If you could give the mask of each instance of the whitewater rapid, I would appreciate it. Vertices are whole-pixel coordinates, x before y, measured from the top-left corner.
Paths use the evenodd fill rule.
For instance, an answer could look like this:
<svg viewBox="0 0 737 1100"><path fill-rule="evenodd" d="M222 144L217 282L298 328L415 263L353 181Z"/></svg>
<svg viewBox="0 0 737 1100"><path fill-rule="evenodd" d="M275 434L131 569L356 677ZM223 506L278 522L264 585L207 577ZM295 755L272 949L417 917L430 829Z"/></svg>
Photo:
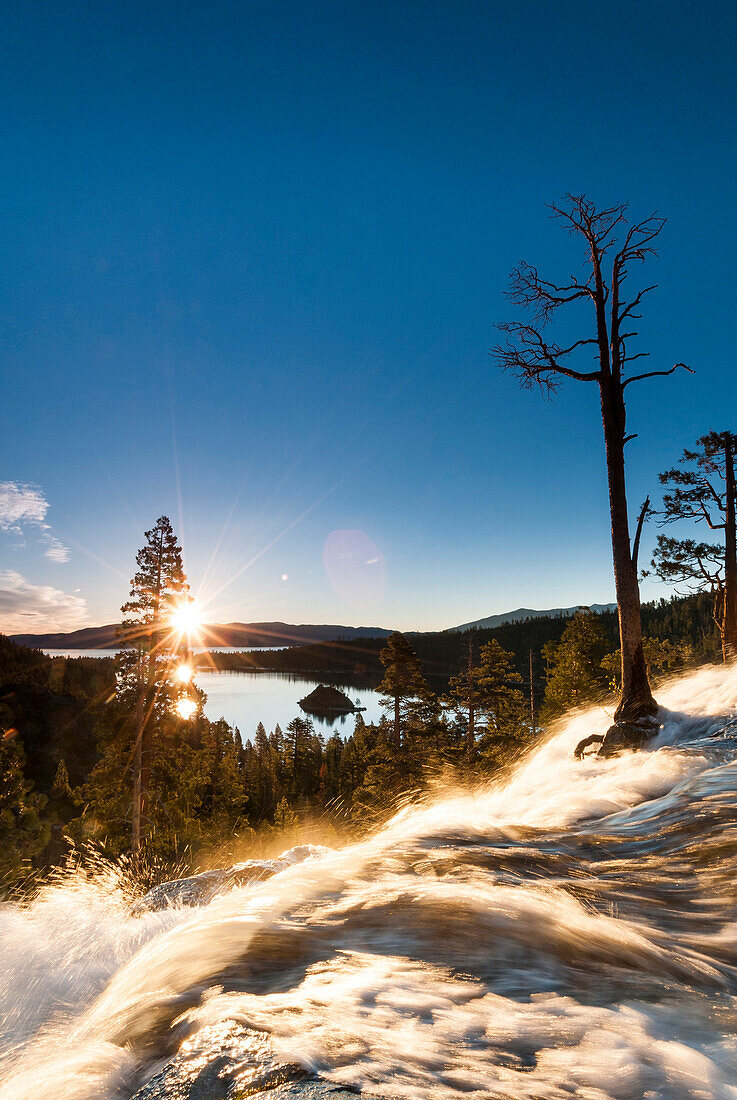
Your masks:
<svg viewBox="0 0 737 1100"><path fill-rule="evenodd" d="M29 906L0 905L0 1099L5 1100L110 1100L127 1097L227 1097L268 1094L249 1082L261 1063L301 1066L324 1081L387 1098L490 1098L613 1100L737 1099L737 666L701 669L660 688L662 734L645 752L575 762L572 749L584 735L604 731L611 719L601 707L566 718L505 782L477 791L447 793L406 808L370 840L336 851L311 854L266 880L229 890L199 908L176 906L135 916L116 872L78 873L47 887ZM274 1088L268 1097L303 1095Z"/></svg>

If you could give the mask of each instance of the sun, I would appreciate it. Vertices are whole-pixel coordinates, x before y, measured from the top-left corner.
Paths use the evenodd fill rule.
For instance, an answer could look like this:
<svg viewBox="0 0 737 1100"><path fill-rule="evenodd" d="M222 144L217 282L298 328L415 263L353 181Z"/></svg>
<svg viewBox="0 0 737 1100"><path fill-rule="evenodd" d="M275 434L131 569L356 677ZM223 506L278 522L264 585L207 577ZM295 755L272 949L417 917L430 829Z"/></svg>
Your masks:
<svg viewBox="0 0 737 1100"><path fill-rule="evenodd" d="M193 599L189 598L174 607L169 618L172 629L180 636L190 637L198 634L202 625L202 613L199 604Z"/></svg>

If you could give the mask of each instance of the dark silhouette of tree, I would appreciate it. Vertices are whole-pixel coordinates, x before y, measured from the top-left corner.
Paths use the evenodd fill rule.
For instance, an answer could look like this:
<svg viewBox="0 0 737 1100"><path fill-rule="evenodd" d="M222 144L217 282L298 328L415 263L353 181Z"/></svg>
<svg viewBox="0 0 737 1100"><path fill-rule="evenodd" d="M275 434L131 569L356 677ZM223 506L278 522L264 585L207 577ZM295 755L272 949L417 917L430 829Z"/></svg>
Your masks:
<svg viewBox="0 0 737 1100"><path fill-rule="evenodd" d="M296 793L299 781L300 773L304 771L306 761L307 745L310 739L314 737L314 729L311 721L300 717L294 717L286 727L285 743L290 761L293 780L293 788Z"/></svg>
<svg viewBox="0 0 737 1100"><path fill-rule="evenodd" d="M669 489L664 494L660 525L688 519L705 525L712 531L724 531L723 544L659 535L652 560L653 569L661 579L697 590L709 590L714 596L713 614L721 635L723 658L728 661L737 657L737 554L735 478L734 467L737 438L733 433L713 431L697 439L697 450L684 450L679 466L660 474L660 482Z"/></svg>
<svg viewBox="0 0 737 1100"><path fill-rule="evenodd" d="M380 659L385 669L385 674L376 691L390 701L394 711L393 726L394 747L398 750L401 745L401 727L402 705L413 699L421 698L429 693L428 686L422 674L420 662L407 638L401 632L394 632L388 638L385 646L380 653Z"/></svg>
<svg viewBox="0 0 737 1100"><path fill-rule="evenodd" d="M487 762L498 764L524 741L529 739L531 732L527 705L520 687L523 682L521 674L515 670L512 654L502 648L496 640L492 639L481 648L479 665L476 671L478 712L485 717L485 729L480 742L481 753Z"/></svg>
<svg viewBox="0 0 737 1100"><path fill-rule="evenodd" d="M543 708L543 718L549 721L571 709L598 701L606 693L607 681L602 662L608 651L607 639L600 616L583 610L576 613L568 623L559 642L549 642L543 649L543 655L547 663L547 677Z"/></svg>
<svg viewBox="0 0 737 1100"><path fill-rule="evenodd" d="M18 874L25 868L26 874L31 868L31 860L38 857L49 839L50 833L49 825L44 822L42 812L47 804L47 798L33 790L33 783L26 779L24 766L26 761L23 745L15 730L7 721L8 716L0 703L0 874L4 878L14 873Z"/></svg>
<svg viewBox="0 0 737 1100"><path fill-rule="evenodd" d="M150 787L154 728L172 701L172 661L178 640L167 620L167 615L189 590L182 564L182 552L167 516L160 516L153 528L145 533L146 542L136 557L138 569L131 582L131 598L121 609L125 617L121 627L121 638L127 646L118 653L118 698L135 710L136 728L133 756L132 846L134 854L139 851L145 830L148 791Z"/></svg>
<svg viewBox="0 0 737 1100"><path fill-rule="evenodd" d="M510 322L499 326L508 340L491 351L499 365L514 372L526 388L537 387L551 395L565 377L596 384L599 390L608 478L614 574L618 608L622 661L622 694L614 718L628 721L656 714L657 707L649 686L643 652L639 588L630 539L625 480L624 447L633 436L627 434L625 392L628 385L653 377L671 375L682 363L667 369L630 374L631 364L649 353L630 351L630 342L637 334L632 325L644 296L655 287L650 285L626 297L624 287L632 263L641 263L656 252L653 245L666 220L654 215L633 224L627 221L627 204L599 210L584 196L567 195L566 206L551 205L552 214L585 243L587 273L580 279L575 276L561 284L543 279L535 267L523 262L512 274L508 296L514 304L532 311L533 323ZM591 309L591 322L581 337L563 345L546 336L546 327L560 309L579 301ZM593 351L596 363L595 369L581 369L577 354Z"/></svg>
<svg viewBox="0 0 737 1100"><path fill-rule="evenodd" d="M478 703L478 681L479 671L474 665L474 632L468 631L468 652L461 671L450 679L447 701L457 712L465 714L466 722L465 752L467 758L470 762L476 755L476 718Z"/></svg>

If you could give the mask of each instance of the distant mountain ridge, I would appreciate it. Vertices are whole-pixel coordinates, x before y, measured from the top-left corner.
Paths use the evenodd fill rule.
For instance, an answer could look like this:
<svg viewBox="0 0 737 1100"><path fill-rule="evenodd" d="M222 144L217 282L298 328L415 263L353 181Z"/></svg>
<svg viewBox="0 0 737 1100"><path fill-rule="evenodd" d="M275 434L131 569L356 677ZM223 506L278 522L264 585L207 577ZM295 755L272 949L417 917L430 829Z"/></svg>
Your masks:
<svg viewBox="0 0 737 1100"><path fill-rule="evenodd" d="M546 617L555 618L571 616L582 607L587 607L587 605L576 605L568 608L558 608L543 610L520 608L514 611L484 618L454 627L448 628L448 632L461 632L475 628L482 629L494 628L505 623L522 621L529 618L537 618ZM616 610L616 603L596 604L588 605L588 610L595 613L602 613L606 611Z"/></svg>
<svg viewBox="0 0 737 1100"><path fill-rule="evenodd" d="M201 629L201 645L227 647L260 647L301 645L319 642L348 641L364 638L386 638L393 632L389 629L378 627L354 627L324 624L288 624L280 622L259 622L250 624L238 623L205 625ZM11 641L35 649L119 649L118 624L109 624L104 626L84 628L68 633L26 634L10 635ZM571 607L540 610L524 608L488 617L437 632L408 631L407 634L434 633L455 633L476 628L487 629L529 618L549 617L554 618L570 616L584 604ZM589 609L597 613L616 609L616 604L592 604Z"/></svg>
<svg viewBox="0 0 737 1100"><path fill-rule="evenodd" d="M296 625L279 622L262 622L253 624L235 623L202 626L200 645L234 647L285 646L315 642L387 637L392 631L378 627L353 627L337 625ZM67 633L27 634L10 635L11 641L34 649L117 649L120 644L117 637L118 624L109 624L104 626L85 628Z"/></svg>

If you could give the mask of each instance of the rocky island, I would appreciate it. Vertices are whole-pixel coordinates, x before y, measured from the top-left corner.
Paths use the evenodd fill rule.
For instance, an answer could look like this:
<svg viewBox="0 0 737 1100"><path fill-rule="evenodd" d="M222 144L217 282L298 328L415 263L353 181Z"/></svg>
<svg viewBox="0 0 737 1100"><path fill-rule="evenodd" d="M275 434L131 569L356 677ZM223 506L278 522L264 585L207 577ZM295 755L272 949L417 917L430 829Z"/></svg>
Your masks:
<svg viewBox="0 0 737 1100"><path fill-rule="evenodd" d="M305 712L314 714L349 713L366 709L356 706L346 694L334 687L320 684L309 694L299 701L299 705Z"/></svg>

